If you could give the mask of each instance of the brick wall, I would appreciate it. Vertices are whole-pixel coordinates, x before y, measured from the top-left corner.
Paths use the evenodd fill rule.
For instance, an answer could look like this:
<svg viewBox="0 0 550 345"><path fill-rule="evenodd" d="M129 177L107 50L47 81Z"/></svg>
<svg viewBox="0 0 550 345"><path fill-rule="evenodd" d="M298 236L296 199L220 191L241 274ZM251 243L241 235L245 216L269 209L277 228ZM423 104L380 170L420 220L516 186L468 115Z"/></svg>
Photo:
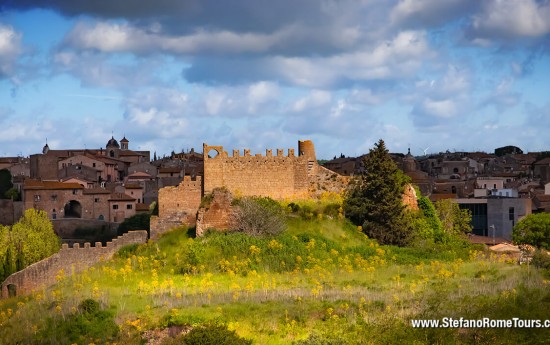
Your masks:
<svg viewBox="0 0 550 345"><path fill-rule="evenodd" d="M62 269L65 275L69 275L73 272L77 273L88 268L102 260L110 259L119 249L127 245L145 243L147 240L147 231L143 230L139 230L126 233L110 242L105 246L101 246L101 242L97 242L93 248L89 243L84 243L84 247L80 247L77 243L71 248L65 243L59 252L43 260L31 265L24 269L9 276L1 285L1 298L7 298L9 294L7 287L11 285L15 286L17 295L26 295L39 288L45 288L56 283L56 277Z"/></svg>

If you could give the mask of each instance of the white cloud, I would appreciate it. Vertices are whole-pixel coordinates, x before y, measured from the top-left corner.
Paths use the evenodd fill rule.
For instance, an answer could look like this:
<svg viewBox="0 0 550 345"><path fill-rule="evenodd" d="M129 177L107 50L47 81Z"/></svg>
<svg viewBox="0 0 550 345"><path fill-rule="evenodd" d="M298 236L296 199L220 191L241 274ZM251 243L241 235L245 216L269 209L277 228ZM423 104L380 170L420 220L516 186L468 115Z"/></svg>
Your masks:
<svg viewBox="0 0 550 345"><path fill-rule="evenodd" d="M278 85L275 83L263 81L250 85L248 88L248 113L256 113L259 107L268 103L272 103L279 97L280 91Z"/></svg>
<svg viewBox="0 0 550 345"><path fill-rule="evenodd" d="M326 91L320 90L312 90L309 94L297 100L292 104L291 109L294 112L303 112L323 106L324 106L330 103L332 98L331 93Z"/></svg>
<svg viewBox="0 0 550 345"><path fill-rule="evenodd" d="M0 22L0 78L10 76L14 73L14 70L17 59L22 52L22 34L17 32L10 26L4 25Z"/></svg>
<svg viewBox="0 0 550 345"><path fill-rule="evenodd" d="M550 32L550 4L548 1L538 2L534 0L493 0L484 2L485 5L482 13L475 15L472 20L471 29L473 37L478 39L489 38L503 39L521 37L537 37L545 35Z"/></svg>

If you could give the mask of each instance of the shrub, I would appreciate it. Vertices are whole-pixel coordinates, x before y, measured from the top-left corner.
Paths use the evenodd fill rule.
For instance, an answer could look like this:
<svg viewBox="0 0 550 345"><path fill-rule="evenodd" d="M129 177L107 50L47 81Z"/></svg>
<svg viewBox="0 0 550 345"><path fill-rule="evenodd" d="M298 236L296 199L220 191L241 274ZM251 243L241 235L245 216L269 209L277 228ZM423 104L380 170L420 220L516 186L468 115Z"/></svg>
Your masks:
<svg viewBox="0 0 550 345"><path fill-rule="evenodd" d="M119 226L117 232L119 236L131 230L147 230L148 234L150 231L150 220L151 214L147 213L139 213L135 215L124 220Z"/></svg>
<svg viewBox="0 0 550 345"><path fill-rule="evenodd" d="M543 270L548 274L550 274L550 255L545 253L541 250L537 250L534 254L531 262L534 266Z"/></svg>
<svg viewBox="0 0 550 345"><path fill-rule="evenodd" d="M282 207L273 199L266 197L246 197L239 200L235 211L232 215L231 223L234 229L252 236L271 236L276 235L282 232L286 229L286 223L284 213Z"/></svg>
<svg viewBox="0 0 550 345"><path fill-rule="evenodd" d="M214 344L219 345L247 345L252 344L252 341L238 336L234 331L229 331L225 325L211 324L206 324L194 328L185 335L181 335L173 339L167 339L161 343L164 345L174 345L178 344L193 345L210 345Z"/></svg>

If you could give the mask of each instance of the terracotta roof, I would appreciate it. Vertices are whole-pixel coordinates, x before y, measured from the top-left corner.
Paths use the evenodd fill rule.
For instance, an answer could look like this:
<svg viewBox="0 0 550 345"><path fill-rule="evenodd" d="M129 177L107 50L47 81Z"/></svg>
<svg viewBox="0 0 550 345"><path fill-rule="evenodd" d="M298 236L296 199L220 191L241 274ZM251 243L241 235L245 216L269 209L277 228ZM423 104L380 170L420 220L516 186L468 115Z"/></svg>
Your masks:
<svg viewBox="0 0 550 345"><path fill-rule="evenodd" d="M15 163L19 162L20 157L0 157L0 163Z"/></svg>
<svg viewBox="0 0 550 345"><path fill-rule="evenodd" d="M128 189L142 189L142 186L140 184L136 184L129 183L125 184L125 188Z"/></svg>
<svg viewBox="0 0 550 345"><path fill-rule="evenodd" d="M542 159L534 163L536 165L550 165L550 157L549 157Z"/></svg>
<svg viewBox="0 0 550 345"><path fill-rule="evenodd" d="M136 199L132 197L122 193L112 193L109 198L108 200L111 201L135 201Z"/></svg>
<svg viewBox="0 0 550 345"><path fill-rule="evenodd" d="M85 182L95 182L95 180L85 177L87 176L82 175L74 176L76 175L71 175L61 179L62 181L62 182L66 183L66 181L73 179Z"/></svg>
<svg viewBox="0 0 550 345"><path fill-rule="evenodd" d="M129 150L119 151L119 156L144 156L144 154L139 153L135 151Z"/></svg>
<svg viewBox="0 0 550 345"><path fill-rule="evenodd" d="M77 183L68 183L53 181L45 181L29 180L25 180L23 188L26 189L38 190L45 189L49 190L66 189L82 189L84 188L81 184Z"/></svg>
<svg viewBox="0 0 550 345"><path fill-rule="evenodd" d="M90 188L88 189L84 189L83 193L86 194L111 194L111 191L104 188Z"/></svg>
<svg viewBox="0 0 550 345"><path fill-rule="evenodd" d="M136 204L136 211L149 211L149 205L143 203L140 203Z"/></svg>
<svg viewBox="0 0 550 345"><path fill-rule="evenodd" d="M499 237L485 236L474 235L470 235L468 238L469 242L476 244L485 244L490 245L504 243L509 242L503 238Z"/></svg>
<svg viewBox="0 0 550 345"><path fill-rule="evenodd" d="M138 172L128 175L128 178L152 178L152 176L151 175L144 172Z"/></svg>
<svg viewBox="0 0 550 345"><path fill-rule="evenodd" d="M446 199L454 199L458 196L456 194L448 193L441 193L439 194L433 194L430 196L430 200L432 201L436 201Z"/></svg>
<svg viewBox="0 0 550 345"><path fill-rule="evenodd" d="M168 167L164 168L160 168L159 170L159 173L178 173L182 170L180 168L176 167Z"/></svg>

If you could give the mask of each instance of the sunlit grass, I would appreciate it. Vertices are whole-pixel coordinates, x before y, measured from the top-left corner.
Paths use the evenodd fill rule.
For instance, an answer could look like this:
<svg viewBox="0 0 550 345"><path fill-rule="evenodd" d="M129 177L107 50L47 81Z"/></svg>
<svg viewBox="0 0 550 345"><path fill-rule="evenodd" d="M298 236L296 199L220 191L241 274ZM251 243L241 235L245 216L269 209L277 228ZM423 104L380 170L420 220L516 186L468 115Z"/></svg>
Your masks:
<svg viewBox="0 0 550 345"><path fill-rule="evenodd" d="M336 219L312 219L292 218L287 232L273 238L254 238L239 234L225 234L213 233L198 239L188 237L185 229L173 231L156 242L125 248L112 260L101 263L76 276L60 275L57 285L29 296L0 301L0 343L10 344L34 338L52 322L59 322L73 314L82 299L91 298L101 302L102 306L115 312L115 320L119 326L119 343L139 344L143 330L177 325L196 325L211 321L222 322L241 336L252 339L259 344L286 344L305 339L313 333L338 335L350 343L379 343L406 337L426 343L433 336L462 341L462 336L454 331L414 330L408 325L411 318L433 316L484 316L478 307L492 304L507 306L494 311L508 315L518 309L527 295L539 302L531 312L535 314L548 307L548 281L535 269L517 265L503 256L488 255L466 248L401 248L380 246L344 221ZM491 333L482 333L481 337L491 337Z"/></svg>

